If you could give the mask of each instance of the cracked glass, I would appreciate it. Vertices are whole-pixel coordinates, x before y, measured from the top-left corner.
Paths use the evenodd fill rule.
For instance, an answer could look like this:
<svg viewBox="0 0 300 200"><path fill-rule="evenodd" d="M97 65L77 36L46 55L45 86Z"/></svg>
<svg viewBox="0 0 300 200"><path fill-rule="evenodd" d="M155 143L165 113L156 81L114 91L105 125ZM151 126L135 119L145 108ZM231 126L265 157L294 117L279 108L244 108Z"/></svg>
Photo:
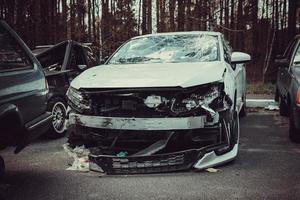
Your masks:
<svg viewBox="0 0 300 200"><path fill-rule="evenodd" d="M192 62L210 62L219 60L219 50L218 37L206 34L189 34L185 35L157 35L132 39L122 46L114 55L107 64L126 64L149 63L169 63Z"/></svg>

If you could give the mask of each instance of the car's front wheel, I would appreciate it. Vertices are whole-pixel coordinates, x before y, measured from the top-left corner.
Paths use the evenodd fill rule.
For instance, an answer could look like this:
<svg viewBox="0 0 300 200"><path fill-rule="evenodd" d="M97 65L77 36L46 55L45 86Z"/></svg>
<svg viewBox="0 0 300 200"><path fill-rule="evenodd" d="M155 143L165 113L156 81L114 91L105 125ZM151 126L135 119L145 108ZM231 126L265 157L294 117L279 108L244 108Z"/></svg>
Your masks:
<svg viewBox="0 0 300 200"><path fill-rule="evenodd" d="M277 102L279 101L279 91L277 86L276 86L274 99L276 103Z"/></svg>
<svg viewBox="0 0 300 200"><path fill-rule="evenodd" d="M0 156L0 180L2 180L5 174L5 164L4 160L2 156Z"/></svg>
<svg viewBox="0 0 300 200"><path fill-rule="evenodd" d="M48 130L47 135L50 138L56 138L63 137L65 134L66 112L66 104L64 99L59 97L57 97L52 99L51 99L48 104L48 109L52 114L52 121L51 128Z"/></svg>
<svg viewBox="0 0 300 200"><path fill-rule="evenodd" d="M245 117L247 115L246 110L246 94L244 94L242 98L243 105L240 111L239 116L241 117Z"/></svg>
<svg viewBox="0 0 300 200"><path fill-rule="evenodd" d="M231 125L232 129L232 133L233 133L231 140L231 142L232 146L233 146L239 142L240 132L240 126L239 117L236 111L233 115L233 120Z"/></svg>
<svg viewBox="0 0 300 200"><path fill-rule="evenodd" d="M281 116L287 116L285 117L289 116L289 110L288 105L287 105L282 97L279 97L279 112Z"/></svg>
<svg viewBox="0 0 300 200"><path fill-rule="evenodd" d="M295 110L293 106L291 106L289 120L289 137L292 142L300 143L300 129L296 127L295 115L295 113L296 115Z"/></svg>

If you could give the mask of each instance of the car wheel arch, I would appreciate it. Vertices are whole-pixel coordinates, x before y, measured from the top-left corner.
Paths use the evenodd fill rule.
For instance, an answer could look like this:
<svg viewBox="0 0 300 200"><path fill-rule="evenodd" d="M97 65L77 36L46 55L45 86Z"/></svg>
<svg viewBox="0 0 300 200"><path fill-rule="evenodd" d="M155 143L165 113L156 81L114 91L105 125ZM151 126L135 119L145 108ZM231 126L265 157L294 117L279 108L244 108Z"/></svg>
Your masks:
<svg viewBox="0 0 300 200"><path fill-rule="evenodd" d="M57 98L65 100L64 101L66 106L67 102L67 99L65 95L55 94L54 94L49 98L48 98L47 102L48 106L50 102Z"/></svg>
<svg viewBox="0 0 300 200"><path fill-rule="evenodd" d="M4 125L6 121L12 121L14 122L14 126L12 127L4 127L6 126L0 127L1 128L8 128L8 130L14 130L14 128L16 132L15 133L17 137L19 137L20 131L24 126L25 125L24 122L23 118L17 106L13 104L5 104L0 107L0 121L5 122L3 123Z"/></svg>

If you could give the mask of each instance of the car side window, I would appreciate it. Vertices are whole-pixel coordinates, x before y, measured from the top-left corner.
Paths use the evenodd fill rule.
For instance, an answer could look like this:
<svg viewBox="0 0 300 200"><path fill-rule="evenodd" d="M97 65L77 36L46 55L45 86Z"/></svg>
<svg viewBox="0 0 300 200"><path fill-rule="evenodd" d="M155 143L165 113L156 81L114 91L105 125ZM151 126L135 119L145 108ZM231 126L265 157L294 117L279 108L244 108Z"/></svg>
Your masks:
<svg viewBox="0 0 300 200"><path fill-rule="evenodd" d="M86 63L84 56L84 53L81 47L76 45L74 45L71 52L71 57L70 66L69 64L68 69L73 70L79 71L78 70L78 65L85 65Z"/></svg>
<svg viewBox="0 0 300 200"><path fill-rule="evenodd" d="M64 44L44 52L39 55L37 55L37 57L43 68L44 68L49 71L60 71L62 68L65 56L66 50L66 44Z"/></svg>
<svg viewBox="0 0 300 200"><path fill-rule="evenodd" d="M292 40L288 45L283 55L284 58L290 58L293 52L294 46L296 45L297 41L298 40Z"/></svg>
<svg viewBox="0 0 300 200"><path fill-rule="evenodd" d="M25 51L11 35L8 31L1 26L0 27L0 71L20 70L22 69L33 68L33 65L31 61Z"/></svg>
<svg viewBox="0 0 300 200"><path fill-rule="evenodd" d="M292 66L298 65L296 66L300 65L300 45L298 45L297 49L294 55L292 62Z"/></svg>

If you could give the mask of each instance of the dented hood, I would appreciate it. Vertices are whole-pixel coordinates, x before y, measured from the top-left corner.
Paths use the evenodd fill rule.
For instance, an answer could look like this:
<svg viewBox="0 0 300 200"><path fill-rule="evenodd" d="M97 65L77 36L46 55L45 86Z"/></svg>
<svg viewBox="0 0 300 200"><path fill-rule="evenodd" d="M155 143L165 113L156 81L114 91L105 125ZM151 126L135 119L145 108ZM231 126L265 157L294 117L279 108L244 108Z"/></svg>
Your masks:
<svg viewBox="0 0 300 200"><path fill-rule="evenodd" d="M222 77L226 68L225 63L218 61L216 62L186 63L180 63L138 64L116 65L104 65L91 68L87 70L73 80L71 86L77 89L84 88L135 88L158 87L180 87L184 88L208 83L222 80Z"/></svg>

